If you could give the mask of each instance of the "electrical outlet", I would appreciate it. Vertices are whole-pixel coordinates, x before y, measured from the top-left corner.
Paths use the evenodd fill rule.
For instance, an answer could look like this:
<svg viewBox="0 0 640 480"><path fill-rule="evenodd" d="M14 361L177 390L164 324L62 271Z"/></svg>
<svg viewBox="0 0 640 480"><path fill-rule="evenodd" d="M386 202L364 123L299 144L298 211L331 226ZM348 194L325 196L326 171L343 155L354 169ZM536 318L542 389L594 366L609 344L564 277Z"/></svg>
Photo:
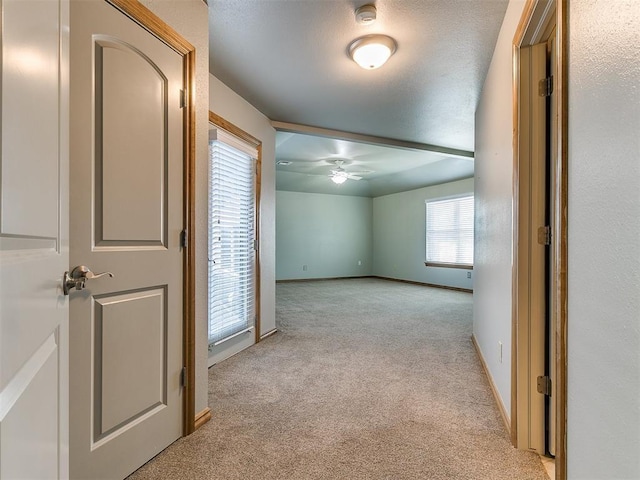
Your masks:
<svg viewBox="0 0 640 480"><path fill-rule="evenodd" d="M468 271L467 274L467 278L470 279L472 275L470 271Z"/></svg>
<svg viewBox="0 0 640 480"><path fill-rule="evenodd" d="M307 271L307 265L303 265L302 268L303 271Z"/></svg>
<svg viewBox="0 0 640 480"><path fill-rule="evenodd" d="M498 342L499 348L499 363L503 363L503 345L501 341Z"/></svg>

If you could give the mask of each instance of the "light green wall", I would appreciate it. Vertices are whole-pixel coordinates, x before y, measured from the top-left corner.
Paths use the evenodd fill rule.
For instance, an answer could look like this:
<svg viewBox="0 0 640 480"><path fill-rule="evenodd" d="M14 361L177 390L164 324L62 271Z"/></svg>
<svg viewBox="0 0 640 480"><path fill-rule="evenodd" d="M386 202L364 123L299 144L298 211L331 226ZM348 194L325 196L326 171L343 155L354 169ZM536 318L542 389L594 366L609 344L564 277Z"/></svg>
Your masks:
<svg viewBox="0 0 640 480"><path fill-rule="evenodd" d="M372 275L469 289L473 289L473 278L467 278L468 270L444 268L425 267L425 200L473 192L473 178L460 181L374 198L276 191L276 280L346 277Z"/></svg>
<svg viewBox="0 0 640 480"><path fill-rule="evenodd" d="M474 182L473 178L458 181L380 197L373 198L373 259L373 275L379 276L469 289L473 289L473 278L466 278L470 270L430 267L425 267L425 200L464 194L473 194Z"/></svg>
<svg viewBox="0 0 640 480"><path fill-rule="evenodd" d="M276 280L295 279L345 277L364 276L371 275L372 259L372 198L276 191ZM307 269L303 270L305 264Z"/></svg>

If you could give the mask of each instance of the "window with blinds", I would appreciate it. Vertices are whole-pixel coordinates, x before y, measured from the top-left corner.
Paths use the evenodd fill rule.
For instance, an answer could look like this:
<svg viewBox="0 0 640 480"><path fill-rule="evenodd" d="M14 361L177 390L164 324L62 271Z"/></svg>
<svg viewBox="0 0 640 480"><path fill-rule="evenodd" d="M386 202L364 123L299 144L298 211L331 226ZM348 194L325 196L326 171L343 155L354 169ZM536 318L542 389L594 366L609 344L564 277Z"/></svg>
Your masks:
<svg viewBox="0 0 640 480"><path fill-rule="evenodd" d="M210 348L254 328L255 312L255 181L257 152L255 148L223 130L217 129L210 133L209 224L208 238L209 322L208 333Z"/></svg>
<svg viewBox="0 0 640 480"><path fill-rule="evenodd" d="M469 196L438 200L426 201L426 265L452 266L473 266L474 240L474 196Z"/></svg>

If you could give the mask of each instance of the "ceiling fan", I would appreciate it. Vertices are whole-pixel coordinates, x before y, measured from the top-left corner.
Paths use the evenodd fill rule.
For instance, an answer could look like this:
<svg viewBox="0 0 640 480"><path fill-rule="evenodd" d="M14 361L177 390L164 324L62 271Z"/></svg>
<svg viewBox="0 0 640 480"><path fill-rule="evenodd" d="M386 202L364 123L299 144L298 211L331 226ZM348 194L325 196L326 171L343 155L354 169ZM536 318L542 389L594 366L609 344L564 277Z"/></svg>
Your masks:
<svg viewBox="0 0 640 480"><path fill-rule="evenodd" d="M370 171L366 171L348 172L341 166L344 164L344 160L334 160L333 162L336 166L336 168L331 170L329 177L332 181L338 185L344 183L347 179L356 180L361 180L363 175L374 172Z"/></svg>

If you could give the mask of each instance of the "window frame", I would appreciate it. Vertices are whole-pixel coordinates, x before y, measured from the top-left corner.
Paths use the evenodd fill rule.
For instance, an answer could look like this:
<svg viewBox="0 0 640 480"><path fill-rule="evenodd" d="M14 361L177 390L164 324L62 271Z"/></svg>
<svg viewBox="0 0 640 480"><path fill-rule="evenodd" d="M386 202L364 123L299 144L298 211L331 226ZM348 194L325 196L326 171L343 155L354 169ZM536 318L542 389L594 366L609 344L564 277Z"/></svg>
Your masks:
<svg viewBox="0 0 640 480"><path fill-rule="evenodd" d="M261 317L260 313L261 293L261 284L260 263L261 252L260 245L261 241L260 230L261 204L261 184L262 162L262 142L257 138L248 133L222 117L213 112L209 111L209 121L210 139L212 129L216 129L224 131L242 142L255 149L257 155L254 159L255 172L254 195L254 247L255 251L254 268L254 308L253 329L253 343L258 343L261 339ZM218 348L211 343L209 346L209 367L213 358L211 348ZM207 297L207 304L210 302Z"/></svg>
<svg viewBox="0 0 640 480"><path fill-rule="evenodd" d="M468 199L468 198L472 199L474 215L475 217L475 206L473 203L475 199L474 192L470 192L462 194L433 198L425 200L425 229L424 242L425 248L425 261L424 263L426 267L434 267L473 270L474 266L472 253L472 263L443 262L439 261L430 261L428 258L428 235L429 231L428 218L428 212L429 204L455 200ZM472 250L473 248L473 235L475 235L475 223L474 221L472 236Z"/></svg>

